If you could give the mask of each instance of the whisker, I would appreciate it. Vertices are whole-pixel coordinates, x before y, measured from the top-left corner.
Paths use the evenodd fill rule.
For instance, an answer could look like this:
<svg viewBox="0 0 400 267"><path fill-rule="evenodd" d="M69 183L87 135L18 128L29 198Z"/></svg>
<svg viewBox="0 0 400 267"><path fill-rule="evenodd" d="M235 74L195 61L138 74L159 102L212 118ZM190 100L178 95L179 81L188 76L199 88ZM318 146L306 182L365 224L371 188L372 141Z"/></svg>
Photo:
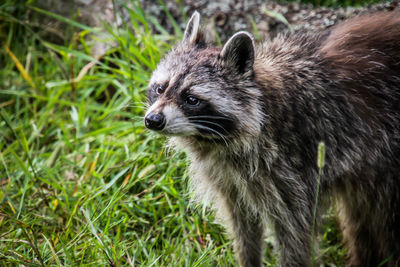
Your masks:
<svg viewBox="0 0 400 267"><path fill-rule="evenodd" d="M226 117L222 116L218 116L202 115L196 115L194 116L189 116L188 119L217 119L230 121L234 121L233 119Z"/></svg>
<svg viewBox="0 0 400 267"><path fill-rule="evenodd" d="M193 126L192 124L185 122L179 122L181 123L176 123L173 125L166 128L164 129L168 131L172 131L179 130L181 127L186 126Z"/></svg>
<svg viewBox="0 0 400 267"><path fill-rule="evenodd" d="M146 101L133 101L136 103L145 105L149 105L150 104Z"/></svg>
<svg viewBox="0 0 400 267"><path fill-rule="evenodd" d="M228 146L228 141L224 135L216 130L213 129L203 125L199 124L194 124L198 127L203 129L214 133L218 136L224 141L227 146Z"/></svg>
<svg viewBox="0 0 400 267"><path fill-rule="evenodd" d="M171 127L170 130L172 130L179 129L183 124L183 126L187 125L189 126L193 126L193 123L182 123L180 124L174 125L174 127ZM195 124L195 126L199 126L197 127L205 129L206 127L201 126L203 125L199 125ZM211 141L215 144L218 145L216 141L213 139L208 139ZM220 135L218 135L222 138L220 139L224 139L224 137ZM203 136L205 135L202 135L200 132L201 136ZM208 137L208 136L204 136L206 137Z"/></svg>
<svg viewBox="0 0 400 267"><path fill-rule="evenodd" d="M214 122L212 122L201 120L194 120L190 122L182 122L174 123L173 125L165 127L164 131L168 132L172 132L172 135L175 131L179 132L180 128L189 126L190 127L194 127L202 129L214 134L218 137L222 139L224 143L225 143L227 147L229 142L230 144L230 140L228 140L224 134L219 131L215 129L214 129L199 123L208 123L217 126L223 130L226 133L226 129L222 126ZM211 137L209 135L205 135L200 133L200 135L206 138L207 138ZM212 138L208 139L216 144L217 144L216 140ZM199 117L204 117L206 116L198 116ZM192 117L196 117L196 116L192 116ZM210 116L206 117L210 118Z"/></svg>
<svg viewBox="0 0 400 267"><path fill-rule="evenodd" d="M139 115L130 117L130 119L137 121L144 121L144 116L137 116Z"/></svg>
<svg viewBox="0 0 400 267"><path fill-rule="evenodd" d="M168 128L167 128L164 130L171 131L179 130L180 127L185 126L193 126L206 130L215 134L224 141L227 146L229 141L230 140L227 140L225 136L221 133L218 131L203 125L195 123L180 122L173 125ZM213 139L209 139L216 144L217 144L215 140ZM210 137L206 135L201 135L207 138L208 137Z"/></svg>
<svg viewBox="0 0 400 267"><path fill-rule="evenodd" d="M198 123L205 123L217 126L222 129L226 134L227 132L227 130L222 126L217 123L209 121L199 120L191 120L191 122Z"/></svg>

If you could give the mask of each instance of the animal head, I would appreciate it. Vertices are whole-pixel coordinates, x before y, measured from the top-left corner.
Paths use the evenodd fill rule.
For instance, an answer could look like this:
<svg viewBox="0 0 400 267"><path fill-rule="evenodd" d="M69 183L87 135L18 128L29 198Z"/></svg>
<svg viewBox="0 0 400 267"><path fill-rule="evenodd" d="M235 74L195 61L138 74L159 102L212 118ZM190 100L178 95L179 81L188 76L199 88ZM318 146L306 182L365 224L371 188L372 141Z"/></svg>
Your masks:
<svg viewBox="0 0 400 267"><path fill-rule="evenodd" d="M244 135L256 135L260 131L261 123L260 92L253 84L253 65L255 57L255 50L252 36L246 32L239 32L230 38L223 48L214 47L206 43L199 27L200 17L199 13L195 12L188 23L182 41L161 61L152 75L148 89L148 99L150 106L145 116L145 123L146 127L161 134L172 136L184 136L206 141L225 140L240 137Z"/></svg>

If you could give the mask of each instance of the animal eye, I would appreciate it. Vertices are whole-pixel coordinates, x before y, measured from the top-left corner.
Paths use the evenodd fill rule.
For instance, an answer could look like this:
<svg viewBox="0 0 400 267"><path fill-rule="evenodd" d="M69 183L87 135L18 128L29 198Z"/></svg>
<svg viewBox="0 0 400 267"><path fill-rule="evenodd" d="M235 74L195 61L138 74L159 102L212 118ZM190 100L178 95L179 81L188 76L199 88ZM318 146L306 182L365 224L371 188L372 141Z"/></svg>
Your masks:
<svg viewBox="0 0 400 267"><path fill-rule="evenodd" d="M196 106L197 105L200 103L200 100L197 98L191 95L189 95L186 99L186 103L190 105Z"/></svg>
<svg viewBox="0 0 400 267"><path fill-rule="evenodd" d="M164 87L159 85L159 87L158 85L155 89L155 91L158 95L162 95L164 93L165 89Z"/></svg>

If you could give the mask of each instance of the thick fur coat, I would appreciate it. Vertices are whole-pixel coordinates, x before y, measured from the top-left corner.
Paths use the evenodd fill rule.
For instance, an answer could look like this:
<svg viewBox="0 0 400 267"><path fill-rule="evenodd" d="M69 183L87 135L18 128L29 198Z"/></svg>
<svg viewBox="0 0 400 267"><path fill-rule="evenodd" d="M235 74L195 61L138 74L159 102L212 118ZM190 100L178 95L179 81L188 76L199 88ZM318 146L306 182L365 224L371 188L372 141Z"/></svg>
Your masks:
<svg viewBox="0 0 400 267"><path fill-rule="evenodd" d="M317 202L317 223L324 206L335 205L348 249L350 266L376 266L386 260L386 266L397 266L400 261L400 15L397 11L364 15L349 20L321 33L299 33L292 35L283 35L255 47L251 35L246 32L238 32L222 48L214 47L204 41L199 25L200 15L196 12L188 23L183 39L160 63L151 78L148 93L150 107L145 116L145 123L148 128L171 137L170 141L176 148L185 150L190 160L191 185L198 199L212 204L234 238L235 249L241 266L262 266L263 234L267 224L272 226L280 247L282 266L309 266L311 262L313 212ZM318 193L317 148L320 142L325 142L326 156Z"/></svg>

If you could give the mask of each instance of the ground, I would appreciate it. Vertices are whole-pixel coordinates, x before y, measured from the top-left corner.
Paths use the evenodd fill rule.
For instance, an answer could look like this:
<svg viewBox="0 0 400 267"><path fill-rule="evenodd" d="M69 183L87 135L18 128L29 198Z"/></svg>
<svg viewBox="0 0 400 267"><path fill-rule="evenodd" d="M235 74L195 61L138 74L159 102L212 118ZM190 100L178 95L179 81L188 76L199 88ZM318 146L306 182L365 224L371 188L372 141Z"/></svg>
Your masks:
<svg viewBox="0 0 400 267"><path fill-rule="evenodd" d="M218 34L209 36L224 40L237 30L246 29L260 39L273 37L279 31L304 27L317 28L330 26L335 21L366 9L327 9L295 4L278 5L269 2L260 8L261 1L247 1L248 5L241 5L239 1L215 4L210 1L164 2L158 1L150 6L148 1L131 1L121 16L130 15L117 23L102 24L100 29L86 26L79 16L63 17L35 5L35 1L18 2L6 0L0 6L0 63L2 67L0 74L0 266L54 266L236 266L231 244L224 231L215 221L213 212L191 203L186 181L187 177L185 155L169 151L164 145L165 139L145 131L143 117L146 106L146 89L149 76L159 60L179 38L185 21L194 10L199 10L207 29L216 29ZM345 253L338 234L334 217L329 214L325 217L326 226L321 229L321 256L324 263L331 266L342 266ZM276 266L276 255L271 238L267 236L264 262L266 266ZM103 44L98 52L93 53L89 35L94 36L96 43ZM376 5L373 9L389 9L395 7L396 3Z"/></svg>

